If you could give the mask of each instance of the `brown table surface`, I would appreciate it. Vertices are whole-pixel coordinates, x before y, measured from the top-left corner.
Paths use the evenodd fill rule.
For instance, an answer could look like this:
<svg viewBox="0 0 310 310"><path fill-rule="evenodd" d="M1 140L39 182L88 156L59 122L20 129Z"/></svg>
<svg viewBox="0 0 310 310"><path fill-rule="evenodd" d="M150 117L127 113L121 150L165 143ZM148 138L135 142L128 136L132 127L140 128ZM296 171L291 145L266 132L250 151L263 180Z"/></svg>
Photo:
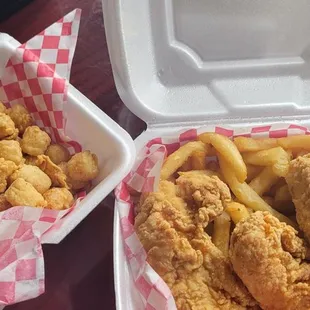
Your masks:
<svg viewBox="0 0 310 310"><path fill-rule="evenodd" d="M64 240L59 245L43 245L45 259L46 281L46 292L38 298L11 306L6 308L12 310L43 310L115 309L115 300L113 276L113 218L114 200L111 194ZM0 32L5 32L16 38L19 42L24 42L75 8L82 8L82 14L78 41L71 73L71 83L133 136L136 137L145 127L144 123L130 112L121 101L115 88L106 43L101 3L101 0L34 0L33 2L4 22L0 23Z"/></svg>

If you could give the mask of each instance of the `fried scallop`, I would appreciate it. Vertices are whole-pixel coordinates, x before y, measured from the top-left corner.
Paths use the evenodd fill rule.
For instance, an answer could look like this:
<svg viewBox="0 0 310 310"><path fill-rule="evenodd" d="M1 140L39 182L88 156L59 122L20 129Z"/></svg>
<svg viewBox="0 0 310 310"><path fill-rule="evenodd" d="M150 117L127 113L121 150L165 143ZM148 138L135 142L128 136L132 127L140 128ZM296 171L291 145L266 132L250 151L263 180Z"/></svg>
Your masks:
<svg viewBox="0 0 310 310"><path fill-rule="evenodd" d="M25 160L25 164L34 166L38 166L38 163L39 161L37 156L33 156L28 155L24 156Z"/></svg>
<svg viewBox="0 0 310 310"><path fill-rule="evenodd" d="M34 188L32 184L28 182L21 178L18 178L12 183L5 193L5 197L9 203L13 206L24 206L41 207L45 207L46 203L42 195Z"/></svg>
<svg viewBox="0 0 310 310"><path fill-rule="evenodd" d="M44 155L39 155L37 158L37 166L49 176L52 181L52 185L58 187L62 187L69 188L69 187L66 181L67 178L65 174L62 170L61 168L54 164L48 156Z"/></svg>
<svg viewBox="0 0 310 310"><path fill-rule="evenodd" d="M6 113L7 110L4 104L0 101L0 113Z"/></svg>
<svg viewBox="0 0 310 310"><path fill-rule="evenodd" d="M4 113L0 113L0 139L3 139L12 136L16 135L16 132L18 135L18 130L15 126L14 122L13 121L9 116Z"/></svg>
<svg viewBox="0 0 310 310"><path fill-rule="evenodd" d="M12 107L13 108L8 109L6 113L8 114L21 134L23 134L27 127L32 126L33 124L33 120L30 114L24 106L20 104L17 104Z"/></svg>
<svg viewBox="0 0 310 310"><path fill-rule="evenodd" d="M42 194L48 190L51 186L52 182L51 180L46 173L44 173L41 169L36 166L28 165L23 165L20 169L16 170L9 178L10 183L14 182L16 179L21 178L33 185L36 190L40 193Z"/></svg>
<svg viewBox="0 0 310 310"><path fill-rule="evenodd" d="M67 178L66 181L69 187L72 191L75 191L80 190L85 188L90 184L89 181L76 181L71 178L70 177L68 174L68 164L67 162L63 162L58 165L66 175Z"/></svg>
<svg viewBox="0 0 310 310"><path fill-rule="evenodd" d="M29 126L31 127L27 127L23 135L23 137L21 143L22 151L27 154L29 155L36 156L43 154L44 154L51 142L51 140L48 134L42 130L37 126Z"/></svg>
<svg viewBox="0 0 310 310"><path fill-rule="evenodd" d="M5 159L8 160L12 161L17 165L21 164L24 161L21 148L19 143L17 141L11 140L3 140L1 141L0 142L0 157Z"/></svg>
<svg viewBox="0 0 310 310"><path fill-rule="evenodd" d="M4 192L6 190L7 184L7 179L17 168L16 164L14 162L3 159L5 158L0 158L0 193Z"/></svg>
<svg viewBox="0 0 310 310"><path fill-rule="evenodd" d="M4 211L12 207L12 205L6 200L8 199L6 199L4 194L0 194L0 212Z"/></svg>
<svg viewBox="0 0 310 310"><path fill-rule="evenodd" d="M59 144L51 144L47 149L45 153L45 155L49 156L53 163L54 163L57 165L58 165L62 162L67 162L70 158L70 154L67 148Z"/></svg>
<svg viewBox="0 0 310 310"><path fill-rule="evenodd" d="M47 203L47 208L57 210L62 210L70 208L72 204L74 201L74 199L71 193L68 189L64 188L56 188L56 187L50 189L43 194L44 199Z"/></svg>
<svg viewBox="0 0 310 310"><path fill-rule="evenodd" d="M90 181L94 179L98 176L99 172L98 161L97 156L89 151L83 151L72 156L68 163L68 176L72 179L76 181L80 181L85 182Z"/></svg>

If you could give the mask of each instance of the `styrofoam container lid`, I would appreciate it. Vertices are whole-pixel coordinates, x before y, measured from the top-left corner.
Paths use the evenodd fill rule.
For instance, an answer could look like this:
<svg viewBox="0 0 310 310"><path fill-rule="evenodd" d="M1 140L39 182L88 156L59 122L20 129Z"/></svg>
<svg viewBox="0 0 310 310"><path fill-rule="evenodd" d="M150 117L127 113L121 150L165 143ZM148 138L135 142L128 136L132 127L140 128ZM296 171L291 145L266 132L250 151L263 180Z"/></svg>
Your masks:
<svg viewBox="0 0 310 310"><path fill-rule="evenodd" d="M309 81L310 69L310 21L309 16L310 2L306 0L273 0L257 1L237 0L233 1L221 0L163 0L159 1L145 0L103 0L105 25L111 60L117 88L124 103L138 116L152 126L156 126L169 123L211 121L215 123L244 123L259 119L263 122L293 120L302 120L308 118L310 110L310 85Z"/></svg>
<svg viewBox="0 0 310 310"><path fill-rule="evenodd" d="M310 124L310 21L309 17L310 1L304 0L271 0L259 1L237 0L102 0L106 34L114 77L118 91L123 101L128 108L147 123L147 130L135 142L137 150L152 138L163 135L184 127L197 127L204 124L242 126L253 125L259 123L271 123L284 122ZM122 310L145 308L132 280L122 244L118 214L116 209L114 225L114 262L116 301L117 309Z"/></svg>

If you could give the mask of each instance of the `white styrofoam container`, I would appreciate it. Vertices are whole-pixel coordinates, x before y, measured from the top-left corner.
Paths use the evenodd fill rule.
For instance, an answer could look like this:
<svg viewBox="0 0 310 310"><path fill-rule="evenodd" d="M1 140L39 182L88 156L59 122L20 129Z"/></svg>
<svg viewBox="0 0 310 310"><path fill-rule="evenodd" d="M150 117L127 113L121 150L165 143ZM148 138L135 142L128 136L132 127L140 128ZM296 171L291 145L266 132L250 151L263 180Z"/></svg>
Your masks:
<svg viewBox="0 0 310 310"><path fill-rule="evenodd" d="M89 149L98 156L100 169L100 174L93 183L93 188L75 210L64 217L56 228L49 231L43 236L42 243L58 243L74 229L115 187L127 174L132 166L135 156L135 147L130 135L88 99L70 84L68 94L68 101L65 107L66 114L69 115L66 127L66 132L72 139L77 141L82 145L83 149ZM0 77L1 75L1 69L6 65L7 61L14 50L20 43L10 36L0 32Z"/></svg>
<svg viewBox="0 0 310 310"><path fill-rule="evenodd" d="M135 140L137 151L151 138L182 129L198 127L209 124L239 127L252 125L289 122L309 126L310 122L310 2L306 0L272 0L258 1L234 0L102 0L106 33L114 77L119 94L128 108L147 123L147 130ZM143 305L131 279L123 249L117 212L115 212L114 229L114 258L116 301L118 310L133 310L143 309Z"/></svg>

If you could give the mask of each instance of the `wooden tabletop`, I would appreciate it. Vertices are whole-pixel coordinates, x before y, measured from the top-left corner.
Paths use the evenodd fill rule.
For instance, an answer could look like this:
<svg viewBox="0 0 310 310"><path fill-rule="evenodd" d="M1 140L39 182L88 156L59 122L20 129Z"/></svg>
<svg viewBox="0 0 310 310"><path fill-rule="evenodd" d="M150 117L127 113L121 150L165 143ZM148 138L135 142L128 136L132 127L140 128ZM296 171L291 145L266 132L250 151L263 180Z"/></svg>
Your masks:
<svg viewBox="0 0 310 310"><path fill-rule="evenodd" d="M10 310L80 310L115 309L115 301L113 275L113 221L114 197L110 195L64 240L59 245L43 245L45 261L46 279L46 292L38 298L7 307ZM33 2L4 22L0 23L0 32L6 32L21 42L25 42L39 32L75 8L82 8L82 14L78 41L72 68L70 82L134 137L141 133L146 125L130 112L121 101L115 88L106 43L101 3L101 0L34 0Z"/></svg>

